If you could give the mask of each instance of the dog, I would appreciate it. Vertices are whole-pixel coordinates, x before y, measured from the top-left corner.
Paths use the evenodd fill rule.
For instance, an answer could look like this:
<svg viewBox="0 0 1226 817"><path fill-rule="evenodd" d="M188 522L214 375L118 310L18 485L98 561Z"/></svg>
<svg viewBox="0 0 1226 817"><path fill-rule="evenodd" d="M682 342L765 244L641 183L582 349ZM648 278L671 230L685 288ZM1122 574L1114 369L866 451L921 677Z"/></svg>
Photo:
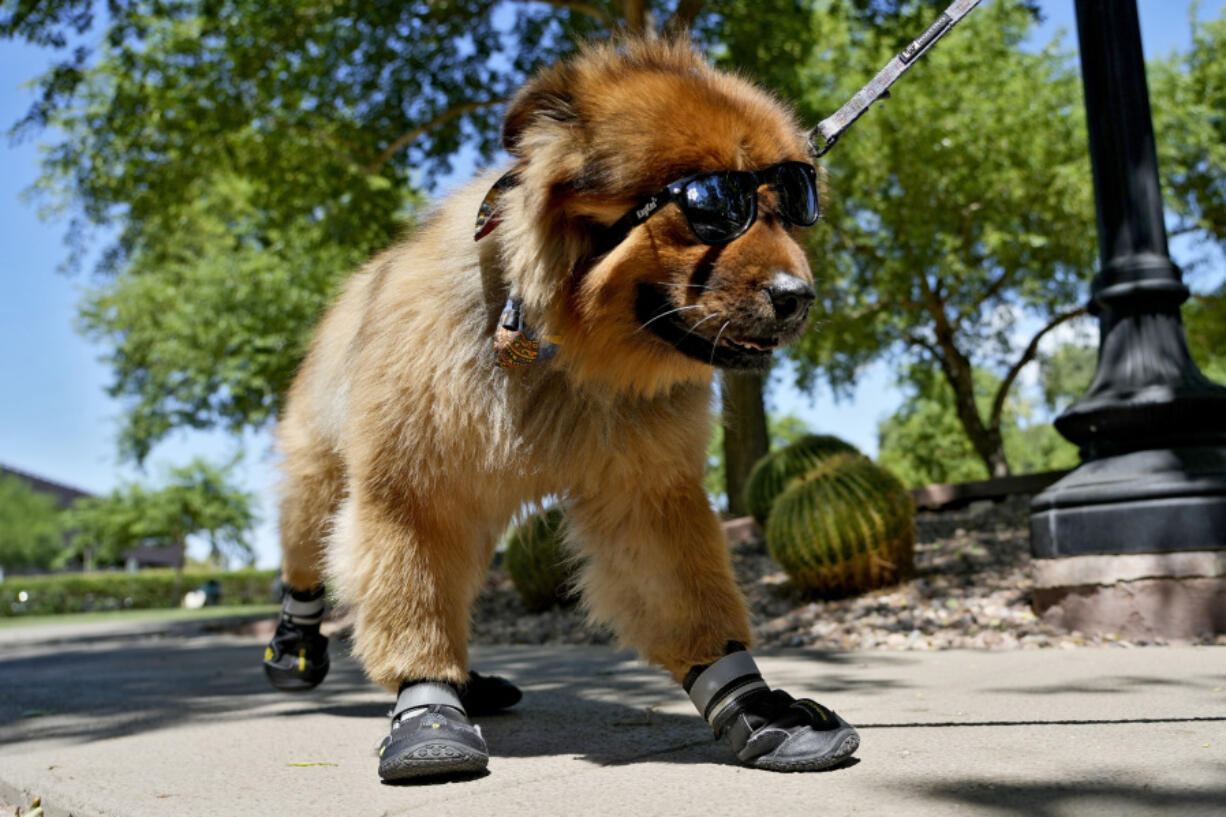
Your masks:
<svg viewBox="0 0 1226 817"><path fill-rule="evenodd" d="M767 686L748 651L751 627L720 525L701 484L716 370L762 370L776 348L799 337L815 296L811 272L797 233L818 218L818 183L805 134L785 104L743 78L714 70L683 37L591 45L530 79L508 104L501 137L511 165L483 175L444 200L405 242L379 255L350 279L322 322L292 386L277 431L284 472L280 523L286 593L276 635L264 654L267 677L281 689L310 688L328 672L327 641L319 632L325 583L354 613L353 652L370 678L397 696L377 771L386 780L479 774L488 764L488 747L468 718L518 701L519 689L502 679L469 671L467 652L470 610L503 529L518 510L549 495L566 498L568 541L583 565L578 586L589 614L682 685L701 714L744 765L782 771L821 769L840 763L859 747L858 733L833 711Z"/></svg>

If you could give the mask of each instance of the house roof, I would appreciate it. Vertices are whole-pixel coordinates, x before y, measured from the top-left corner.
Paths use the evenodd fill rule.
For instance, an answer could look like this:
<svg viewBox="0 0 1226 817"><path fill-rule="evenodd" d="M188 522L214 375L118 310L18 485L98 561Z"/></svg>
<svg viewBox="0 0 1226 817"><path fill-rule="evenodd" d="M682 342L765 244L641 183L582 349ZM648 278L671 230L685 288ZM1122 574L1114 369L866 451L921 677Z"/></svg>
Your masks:
<svg viewBox="0 0 1226 817"><path fill-rule="evenodd" d="M90 493L73 487L39 477L17 469L0 464L0 477L7 476L12 476L25 482L35 491L52 496L59 507L64 508L72 504L76 499L92 496Z"/></svg>

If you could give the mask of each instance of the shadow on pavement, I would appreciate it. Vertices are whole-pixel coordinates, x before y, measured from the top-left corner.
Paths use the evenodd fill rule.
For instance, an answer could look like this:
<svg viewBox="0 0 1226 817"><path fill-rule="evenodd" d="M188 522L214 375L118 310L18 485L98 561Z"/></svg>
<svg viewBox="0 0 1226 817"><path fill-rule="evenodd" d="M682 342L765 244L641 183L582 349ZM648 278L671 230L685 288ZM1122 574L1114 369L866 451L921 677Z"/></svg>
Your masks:
<svg viewBox="0 0 1226 817"><path fill-rule="evenodd" d="M310 692L287 694L270 689L261 669L262 642L247 638L204 636L189 638L131 634L125 638L61 640L55 644L17 644L0 664L0 746L35 740L91 742L185 725L252 719L277 720L321 715L347 719L380 720L388 715L392 697L368 682L340 639L334 641L332 669L324 684ZM629 653L598 647L561 650L547 646L505 648L481 647L474 660L477 670L504 675L525 688L525 699L507 714L478 719L495 755L513 757L575 755L597 764L620 764L644 757L675 763L730 763L731 753L713 740L709 727L694 714L661 713L655 707L685 702L684 693L662 672L646 668ZM843 690L889 691L890 681L861 677L844 655L815 652L778 684L798 694L827 694ZM856 656L857 667L865 666L865 657ZM352 728L338 721L337 730Z"/></svg>
<svg viewBox="0 0 1226 817"><path fill-rule="evenodd" d="M32 647L6 648L0 671L0 746L32 739L100 740L174 726L185 722L248 717L254 708L283 700L266 682L261 666L262 644L215 638L186 640L158 637L128 638L72 644L62 642L38 649ZM370 686L355 668L341 667L313 697L324 702Z"/></svg>
<svg viewBox="0 0 1226 817"><path fill-rule="evenodd" d="M1041 783L996 782L980 779L969 779L918 788L915 794L970 808L970 813L1000 817L1063 817L1084 812L1092 806L1095 814L1108 813L1110 808L1119 814L1177 814L1181 817L1219 816L1226 812L1226 784L1209 789L1190 790L1136 785L1116 781L1089 780L1072 783ZM1226 780L1226 766L1222 766L1217 778Z"/></svg>

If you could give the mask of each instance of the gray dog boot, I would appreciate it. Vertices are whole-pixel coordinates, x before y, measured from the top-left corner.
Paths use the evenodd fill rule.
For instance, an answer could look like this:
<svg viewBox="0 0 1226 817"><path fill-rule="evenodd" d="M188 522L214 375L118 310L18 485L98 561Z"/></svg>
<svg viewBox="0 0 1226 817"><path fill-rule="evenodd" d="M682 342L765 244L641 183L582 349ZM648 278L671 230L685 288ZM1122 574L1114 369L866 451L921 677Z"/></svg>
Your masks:
<svg viewBox="0 0 1226 817"><path fill-rule="evenodd" d="M472 775L486 770L489 757L487 747L479 728L470 722L456 688L449 683L434 681L406 682L402 684L392 713L390 734L383 740L379 752L380 761L378 771L381 778L388 781Z"/></svg>
<svg viewBox="0 0 1226 817"><path fill-rule="evenodd" d="M751 767L775 771L813 771L829 768L842 762L857 750L860 741L857 731L834 712L809 699L796 699L781 690L771 690L764 681L750 654L739 643L730 643L728 655L713 664L695 667L685 678L684 687L697 709L713 728L716 739L727 742L742 763Z"/></svg>

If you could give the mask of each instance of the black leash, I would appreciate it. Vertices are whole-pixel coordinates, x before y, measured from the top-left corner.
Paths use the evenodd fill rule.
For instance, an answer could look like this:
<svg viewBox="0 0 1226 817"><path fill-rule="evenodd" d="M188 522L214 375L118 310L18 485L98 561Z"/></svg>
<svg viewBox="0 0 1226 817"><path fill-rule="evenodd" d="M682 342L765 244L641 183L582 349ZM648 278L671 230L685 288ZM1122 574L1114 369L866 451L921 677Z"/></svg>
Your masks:
<svg viewBox="0 0 1226 817"><path fill-rule="evenodd" d="M956 0L924 32L897 55L866 85L836 112L819 123L810 134L810 143L814 156L821 157L832 148L842 134L876 101L889 95L889 87L910 68L912 64L949 31L978 4L981 0Z"/></svg>

